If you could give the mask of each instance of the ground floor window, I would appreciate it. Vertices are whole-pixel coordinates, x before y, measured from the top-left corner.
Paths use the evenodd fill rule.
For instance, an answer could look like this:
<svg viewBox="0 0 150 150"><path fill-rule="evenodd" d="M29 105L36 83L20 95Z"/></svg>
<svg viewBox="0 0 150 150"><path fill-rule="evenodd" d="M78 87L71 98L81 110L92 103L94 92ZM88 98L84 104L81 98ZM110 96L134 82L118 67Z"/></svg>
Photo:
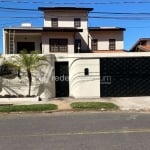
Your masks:
<svg viewBox="0 0 150 150"><path fill-rule="evenodd" d="M49 42L50 48L50 52L68 52L68 39L50 39Z"/></svg>
<svg viewBox="0 0 150 150"><path fill-rule="evenodd" d="M29 53L32 51L35 51L35 43L33 42L17 42L17 53L20 53L20 51L25 50Z"/></svg>

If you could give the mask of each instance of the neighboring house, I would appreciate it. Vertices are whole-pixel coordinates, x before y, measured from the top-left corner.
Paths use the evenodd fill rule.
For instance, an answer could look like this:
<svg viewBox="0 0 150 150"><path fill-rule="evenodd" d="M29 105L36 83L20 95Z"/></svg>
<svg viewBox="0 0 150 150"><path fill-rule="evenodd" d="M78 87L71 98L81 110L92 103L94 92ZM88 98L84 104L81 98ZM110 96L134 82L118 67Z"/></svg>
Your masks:
<svg viewBox="0 0 150 150"><path fill-rule="evenodd" d="M3 43L4 54L16 54L20 52L20 50L25 49L29 51L36 50L43 54L56 53L87 53L105 51L113 51L117 50L122 52L124 48L123 32L126 29L117 27L88 27L88 13L94 9L90 8L86 8L64 7L40 7L39 10L44 12L44 27L37 28L32 26L31 24L27 23L22 24L21 27L14 27L4 28Z"/></svg>
<svg viewBox="0 0 150 150"><path fill-rule="evenodd" d="M150 52L150 38L140 38L134 45L130 50L130 52Z"/></svg>

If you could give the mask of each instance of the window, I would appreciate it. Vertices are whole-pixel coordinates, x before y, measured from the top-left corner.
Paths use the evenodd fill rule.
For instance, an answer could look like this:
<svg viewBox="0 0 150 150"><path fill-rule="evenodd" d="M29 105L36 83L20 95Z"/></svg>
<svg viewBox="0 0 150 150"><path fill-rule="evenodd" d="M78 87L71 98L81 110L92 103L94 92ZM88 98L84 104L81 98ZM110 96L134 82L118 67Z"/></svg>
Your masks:
<svg viewBox="0 0 150 150"><path fill-rule="evenodd" d="M79 53L81 49L81 40L80 39L76 39L75 42L75 53Z"/></svg>
<svg viewBox="0 0 150 150"><path fill-rule="evenodd" d="M116 40L114 39L109 39L109 50L115 50L116 48Z"/></svg>
<svg viewBox="0 0 150 150"><path fill-rule="evenodd" d="M74 18L74 27L81 27L81 19L79 18Z"/></svg>
<svg viewBox="0 0 150 150"><path fill-rule="evenodd" d="M90 69L86 68L84 70L84 75L87 76L89 75L89 70Z"/></svg>
<svg viewBox="0 0 150 150"><path fill-rule="evenodd" d="M51 26L54 27L58 27L58 18L52 18L51 21Z"/></svg>
<svg viewBox="0 0 150 150"><path fill-rule="evenodd" d="M51 39L49 40L50 48L50 52L68 52L68 40L66 39Z"/></svg>
<svg viewBox="0 0 150 150"><path fill-rule="evenodd" d="M20 53L20 51L25 50L29 53L32 51L35 51L35 43L33 42L17 42L17 53Z"/></svg>
<svg viewBox="0 0 150 150"><path fill-rule="evenodd" d="M92 39L91 44L92 51L97 50L98 50L97 41L99 40L95 39Z"/></svg>

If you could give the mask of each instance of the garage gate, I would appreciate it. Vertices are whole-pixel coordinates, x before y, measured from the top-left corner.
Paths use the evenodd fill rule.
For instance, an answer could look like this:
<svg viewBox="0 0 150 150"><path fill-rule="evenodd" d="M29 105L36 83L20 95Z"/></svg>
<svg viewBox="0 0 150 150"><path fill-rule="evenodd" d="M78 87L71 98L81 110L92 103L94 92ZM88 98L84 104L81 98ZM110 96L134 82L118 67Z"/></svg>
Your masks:
<svg viewBox="0 0 150 150"><path fill-rule="evenodd" d="M150 58L148 57L137 57L133 58L104 58L100 59L100 64L101 78L100 89L101 97L117 97L136 96L150 96Z"/></svg>

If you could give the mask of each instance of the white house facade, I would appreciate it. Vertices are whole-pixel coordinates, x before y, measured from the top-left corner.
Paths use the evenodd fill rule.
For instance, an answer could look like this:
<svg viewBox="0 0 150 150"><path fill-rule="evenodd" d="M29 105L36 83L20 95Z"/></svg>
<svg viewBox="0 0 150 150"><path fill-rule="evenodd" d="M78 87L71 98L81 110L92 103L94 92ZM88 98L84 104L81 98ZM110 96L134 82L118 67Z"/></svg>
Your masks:
<svg viewBox="0 0 150 150"><path fill-rule="evenodd" d="M125 30L124 28L116 27L88 27L88 13L94 9L90 8L62 7L40 7L39 10L44 12L44 27L34 27L30 24L23 24L19 27L14 27L4 28L3 33L3 52L4 56L7 55L7 57L12 56L8 54L18 54L21 50L26 49L29 53L34 50L39 52L39 54L44 55L48 58L49 62L46 67L40 68L38 71L34 72L35 76L34 82L32 88L32 94L37 95L44 99L55 97L63 97L86 98L98 98L102 96L105 97L111 96L118 96L117 93L113 94L113 87L116 82L110 86L112 82L113 70L111 75L106 71L109 70L109 64L113 64L117 73L117 68L120 68L115 64L116 60L120 64L120 59L115 60L115 58L124 57L122 58L134 56L124 51L124 44L123 33ZM6 94L9 90L10 94L18 94L22 93L22 89L26 90L27 84L25 76L22 80L16 78L15 81L9 82L9 88L13 88L6 91L6 88L1 91ZM2 79L3 85L8 85L7 79ZM107 89L111 90L111 94L107 94ZM120 89L119 86L116 91ZM109 62L107 65L107 59ZM109 59L112 58L113 60ZM122 83L118 84L121 85Z"/></svg>
<svg viewBox="0 0 150 150"><path fill-rule="evenodd" d="M50 8L40 7L39 10L44 12L44 27L39 28L33 27L29 24L23 24L19 27L4 28L3 43L4 54L17 54L20 50L25 49L29 51L36 50L43 54L58 53L89 53L104 50L102 51L108 50L112 51L119 50L124 50L123 42L124 44L123 34L124 28L114 27L88 27L88 13L94 9L90 8L85 8L63 7L54 7Z"/></svg>

